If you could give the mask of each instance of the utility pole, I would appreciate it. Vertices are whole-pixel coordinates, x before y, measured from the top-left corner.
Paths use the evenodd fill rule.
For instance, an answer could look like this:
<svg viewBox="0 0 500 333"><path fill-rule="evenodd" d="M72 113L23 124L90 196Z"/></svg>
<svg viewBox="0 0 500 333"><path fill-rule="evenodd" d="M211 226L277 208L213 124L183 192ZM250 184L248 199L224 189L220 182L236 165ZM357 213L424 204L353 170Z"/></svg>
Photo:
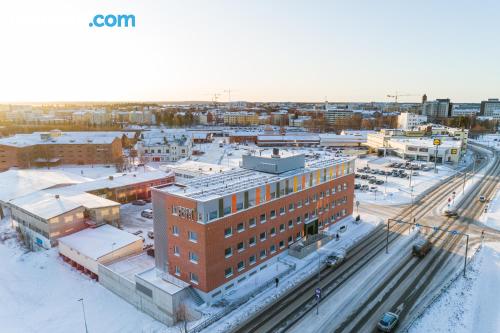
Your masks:
<svg viewBox="0 0 500 333"><path fill-rule="evenodd" d="M470 235L466 234L466 247L465 251L464 266L464 277L466 277L466 268L467 260L468 250L469 236Z"/></svg>
<svg viewBox="0 0 500 333"><path fill-rule="evenodd" d="M88 333L88 329L86 321L86 317L85 313L84 302L83 298L81 298L77 300L81 302L83 315L85 327L85 332Z"/></svg>
<svg viewBox="0 0 500 333"><path fill-rule="evenodd" d="M386 241L386 254L388 254L388 245L389 235L389 231L390 225L389 224L390 222L388 218L387 225Z"/></svg>

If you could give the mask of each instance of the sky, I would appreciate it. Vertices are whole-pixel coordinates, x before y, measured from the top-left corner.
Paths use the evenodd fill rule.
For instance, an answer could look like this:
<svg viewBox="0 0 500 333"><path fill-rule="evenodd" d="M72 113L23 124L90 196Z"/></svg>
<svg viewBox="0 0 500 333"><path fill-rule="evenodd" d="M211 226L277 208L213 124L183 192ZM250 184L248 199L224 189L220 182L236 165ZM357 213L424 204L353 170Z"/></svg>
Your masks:
<svg viewBox="0 0 500 333"><path fill-rule="evenodd" d="M450 97L454 102L478 102L487 98L500 97L500 27L498 23L499 1L426 0L416 1L365 1L353 0L336 1L250 0L244 1L192 0L1 0L0 5L0 102L93 101L166 101L211 100L216 93L220 102L228 101L231 89L231 100L262 101L341 101L348 102L393 101L386 96L396 92L413 96L400 97L400 101L419 101L425 92L430 99ZM133 14L136 18L136 28L104 28L88 27L95 14Z"/></svg>

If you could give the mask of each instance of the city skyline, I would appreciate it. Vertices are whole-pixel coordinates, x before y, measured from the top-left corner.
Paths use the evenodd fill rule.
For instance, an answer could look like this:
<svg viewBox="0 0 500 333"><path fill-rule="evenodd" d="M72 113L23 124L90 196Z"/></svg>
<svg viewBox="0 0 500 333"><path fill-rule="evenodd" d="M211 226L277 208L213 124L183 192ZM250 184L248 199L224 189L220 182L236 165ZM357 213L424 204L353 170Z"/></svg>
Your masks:
<svg viewBox="0 0 500 333"><path fill-rule="evenodd" d="M42 3L29 0L22 3L0 3L0 12L7 14L0 21L0 34L7 51L0 54L0 103L100 101L210 101L215 93L220 93L219 102L228 102L226 90L231 89L231 100L271 102L321 102L325 100L344 102L392 102L386 95L397 92L415 95L400 98L400 102L419 102L425 92L430 100L449 97L453 102L478 102L499 96L500 70L496 57L500 50L500 44L493 42L500 31L494 23L500 4L487 0L479 6L463 1L423 2L407 4L387 0L383 5L360 1L346 3L319 1L312 3L298 2L268 2L234 3L227 1L178 3L147 0L140 2L110 0L104 4L96 0L71 2L56 0ZM88 23L96 13L130 13L136 16L136 27L125 30L89 28Z"/></svg>

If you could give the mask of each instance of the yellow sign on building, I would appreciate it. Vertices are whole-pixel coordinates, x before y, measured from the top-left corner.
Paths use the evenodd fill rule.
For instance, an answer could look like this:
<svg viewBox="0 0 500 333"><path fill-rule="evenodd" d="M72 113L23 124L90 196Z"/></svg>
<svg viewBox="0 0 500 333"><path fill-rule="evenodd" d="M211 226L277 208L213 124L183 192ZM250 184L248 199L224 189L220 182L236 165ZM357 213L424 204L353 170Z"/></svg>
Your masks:
<svg viewBox="0 0 500 333"><path fill-rule="evenodd" d="M433 142L434 145L441 145L441 140L439 139L434 139Z"/></svg>
<svg viewBox="0 0 500 333"><path fill-rule="evenodd" d="M457 155L458 150L456 148L452 148L451 150L451 154L455 155L456 153Z"/></svg>

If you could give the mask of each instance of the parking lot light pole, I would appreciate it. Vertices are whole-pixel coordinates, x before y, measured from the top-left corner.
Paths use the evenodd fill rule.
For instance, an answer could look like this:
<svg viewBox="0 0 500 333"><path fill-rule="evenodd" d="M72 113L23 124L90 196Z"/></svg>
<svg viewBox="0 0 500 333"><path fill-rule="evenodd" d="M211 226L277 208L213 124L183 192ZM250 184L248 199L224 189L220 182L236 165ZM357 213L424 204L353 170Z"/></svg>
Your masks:
<svg viewBox="0 0 500 333"><path fill-rule="evenodd" d="M464 271L463 273L465 278L466 276L466 270L467 260L468 250L469 236L468 234L464 235L466 236L466 246L465 250L464 267Z"/></svg>
<svg viewBox="0 0 500 333"><path fill-rule="evenodd" d="M83 315L85 327L85 332L88 333L88 327L87 327L85 311L83 299L84 298L81 298L77 300L81 302Z"/></svg>

